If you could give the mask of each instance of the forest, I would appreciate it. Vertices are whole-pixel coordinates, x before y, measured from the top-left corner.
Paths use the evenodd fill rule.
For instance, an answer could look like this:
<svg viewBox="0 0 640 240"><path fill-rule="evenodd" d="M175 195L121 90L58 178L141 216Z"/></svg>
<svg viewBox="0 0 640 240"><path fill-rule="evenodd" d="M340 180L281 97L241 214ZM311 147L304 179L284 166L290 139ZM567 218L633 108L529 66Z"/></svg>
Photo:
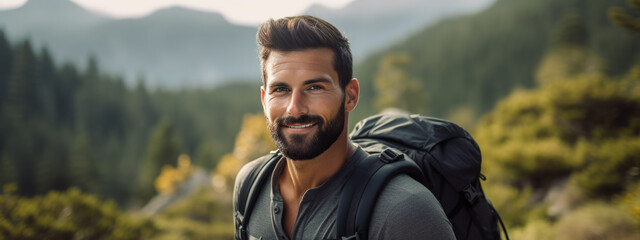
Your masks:
<svg viewBox="0 0 640 240"><path fill-rule="evenodd" d="M363 118L390 107L448 119L466 128L480 145L483 159L482 172L488 178L483 184L486 193L502 216L512 239L638 239L640 235L640 42L640 1L554 0L500 0L488 9L475 14L448 19L417 32L403 41L372 55L356 66L354 75L362 82L361 102L351 117L351 126ZM132 86L125 84L121 76L100 69L100 59L88 55L86 68L54 61L47 48L35 49L28 39L11 43L0 29L0 220L0 239L232 239L233 233L230 190L236 173L243 164L276 148L267 130L259 99L259 80L249 81L243 79L210 89L196 88L168 89L146 87L144 75Z"/></svg>

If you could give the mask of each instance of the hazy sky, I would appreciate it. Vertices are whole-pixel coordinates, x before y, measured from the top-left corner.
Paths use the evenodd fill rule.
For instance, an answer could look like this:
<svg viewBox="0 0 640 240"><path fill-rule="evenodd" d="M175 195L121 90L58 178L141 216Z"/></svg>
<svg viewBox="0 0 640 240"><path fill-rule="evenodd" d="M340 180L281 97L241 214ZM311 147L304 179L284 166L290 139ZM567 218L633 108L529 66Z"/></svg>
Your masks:
<svg viewBox="0 0 640 240"><path fill-rule="evenodd" d="M172 6L180 6L207 11L213 11L222 13L228 20L235 23L250 24L257 24L269 18L277 18L292 15L299 14L314 2L320 2L325 6L337 8L347 4L354 0L70 0L88 9L104 13L111 16L118 17L139 17L150 13L160 8L164 8ZM28 0L0 0L0 9L15 8L24 4Z"/></svg>

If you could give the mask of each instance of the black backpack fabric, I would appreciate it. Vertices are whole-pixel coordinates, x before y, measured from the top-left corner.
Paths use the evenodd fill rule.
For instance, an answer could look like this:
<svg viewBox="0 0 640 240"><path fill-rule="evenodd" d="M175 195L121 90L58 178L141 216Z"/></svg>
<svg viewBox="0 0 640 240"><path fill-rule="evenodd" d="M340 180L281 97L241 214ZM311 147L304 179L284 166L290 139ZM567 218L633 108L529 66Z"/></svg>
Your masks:
<svg viewBox="0 0 640 240"><path fill-rule="evenodd" d="M338 207L338 216L336 220L337 235L339 239L367 239L369 220L379 192L390 179L399 174L407 174L427 187L439 201L451 223L457 239L500 239L498 221L502 223L497 213L483 193L479 179L484 177L480 172L481 155L478 145L466 131L453 123L443 120L416 115L376 115L360 121L350 134L351 140L372 155L363 160L345 185ZM259 191L282 155L276 151L264 157L248 175L238 190L238 194L234 201L235 239L247 239L246 228ZM502 226L507 239L506 229Z"/></svg>
<svg viewBox="0 0 640 240"><path fill-rule="evenodd" d="M377 194L387 181L397 174L406 173L425 185L439 201L451 223L457 239L500 239L499 221L508 240L508 235L498 214L484 194L479 179L486 179L480 172L481 156L479 147L468 132L455 124L444 120L416 115L376 115L360 121L350 134L350 139L372 155L363 161L356 172L347 183L339 204L337 224L338 236L344 236L343 239L367 239L369 216L377 198ZM416 165L420 173L416 174Z"/></svg>

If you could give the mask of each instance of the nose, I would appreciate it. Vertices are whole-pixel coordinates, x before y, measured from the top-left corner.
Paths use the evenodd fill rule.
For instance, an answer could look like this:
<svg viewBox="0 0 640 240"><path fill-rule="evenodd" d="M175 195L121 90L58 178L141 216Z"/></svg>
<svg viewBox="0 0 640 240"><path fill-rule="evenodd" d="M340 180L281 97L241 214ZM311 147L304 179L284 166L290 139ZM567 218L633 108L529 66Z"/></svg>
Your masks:
<svg viewBox="0 0 640 240"><path fill-rule="evenodd" d="M297 117L308 113L307 100L304 93L301 91L293 91L290 99L289 104L287 107L287 113L291 116Z"/></svg>

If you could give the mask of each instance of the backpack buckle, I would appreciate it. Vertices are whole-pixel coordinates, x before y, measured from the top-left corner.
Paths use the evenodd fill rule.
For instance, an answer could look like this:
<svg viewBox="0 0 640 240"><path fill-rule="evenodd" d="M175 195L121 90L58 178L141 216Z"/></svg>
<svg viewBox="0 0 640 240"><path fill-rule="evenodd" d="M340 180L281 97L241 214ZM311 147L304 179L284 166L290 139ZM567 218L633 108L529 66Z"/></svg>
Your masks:
<svg viewBox="0 0 640 240"><path fill-rule="evenodd" d="M235 215L235 224L236 228L235 239L247 239L246 236L246 229L244 228L243 219L243 215L238 212L237 212L233 215Z"/></svg>
<svg viewBox="0 0 640 240"><path fill-rule="evenodd" d="M379 158L382 162L387 163L394 162L399 160L404 159L404 154L394 149L389 148L387 149L386 149L381 153Z"/></svg>
<svg viewBox="0 0 640 240"><path fill-rule="evenodd" d="M482 193L478 191L475 187L471 185L467 185L462 191L470 204L474 205L481 195L482 197Z"/></svg>

